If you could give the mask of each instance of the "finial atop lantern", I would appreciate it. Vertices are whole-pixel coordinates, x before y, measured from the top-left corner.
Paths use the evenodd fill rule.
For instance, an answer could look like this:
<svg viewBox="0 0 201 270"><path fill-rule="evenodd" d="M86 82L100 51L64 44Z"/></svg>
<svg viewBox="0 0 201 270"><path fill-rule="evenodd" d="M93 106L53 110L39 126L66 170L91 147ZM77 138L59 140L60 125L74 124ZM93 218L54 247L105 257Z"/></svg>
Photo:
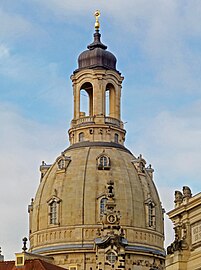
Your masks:
<svg viewBox="0 0 201 270"><path fill-rule="evenodd" d="M99 19L100 15L100 11L98 10L96 10L94 14L94 15L96 19L95 26L95 30L98 31L99 31L100 25Z"/></svg>

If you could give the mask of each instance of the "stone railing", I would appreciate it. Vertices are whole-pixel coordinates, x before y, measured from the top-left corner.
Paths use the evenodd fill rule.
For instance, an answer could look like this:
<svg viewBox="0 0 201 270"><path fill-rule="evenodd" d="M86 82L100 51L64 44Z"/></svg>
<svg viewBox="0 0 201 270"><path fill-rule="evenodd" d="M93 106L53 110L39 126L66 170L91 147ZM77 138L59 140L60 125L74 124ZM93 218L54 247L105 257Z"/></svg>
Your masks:
<svg viewBox="0 0 201 270"><path fill-rule="evenodd" d="M84 116L86 117L82 117L76 120L72 120L71 123L71 127L76 126L74 125L79 126L90 124L95 124L96 122L96 121L95 117L91 116ZM111 117L105 117L104 119L105 124L108 124L117 126L121 128L123 128L123 122L115 118Z"/></svg>
<svg viewBox="0 0 201 270"><path fill-rule="evenodd" d="M109 117L105 117L105 122L106 124L110 124L115 125L122 128L123 123L119 120L115 118Z"/></svg>
<svg viewBox="0 0 201 270"><path fill-rule="evenodd" d="M76 120L72 120L71 124L72 126L77 125L83 125L91 123L94 123L94 117L90 116L85 116L87 117L82 117Z"/></svg>

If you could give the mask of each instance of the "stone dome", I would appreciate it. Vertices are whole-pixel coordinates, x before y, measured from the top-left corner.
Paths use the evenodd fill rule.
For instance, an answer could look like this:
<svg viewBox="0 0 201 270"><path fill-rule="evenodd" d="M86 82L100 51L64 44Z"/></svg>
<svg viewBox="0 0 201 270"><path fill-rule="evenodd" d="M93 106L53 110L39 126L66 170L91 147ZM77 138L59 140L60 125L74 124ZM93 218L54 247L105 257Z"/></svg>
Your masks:
<svg viewBox="0 0 201 270"><path fill-rule="evenodd" d="M116 70L116 64L117 60L115 56L110 52L106 50L107 48L108 47L101 43L100 39L101 35L97 30L94 34L94 42L87 47L88 49L80 54L78 58L78 71L79 69L90 68L100 68Z"/></svg>
<svg viewBox="0 0 201 270"><path fill-rule="evenodd" d="M116 59L114 55L106 50L106 46L100 42L99 25L98 18L100 14L97 10L95 14L96 18L94 42L88 46L88 50L80 54L78 59L79 67L72 75L74 112L69 131L68 130L70 146L58 156L53 165L47 165L44 161L40 167L41 179L35 198L29 206L30 230L30 252L53 257L55 264L61 265L70 270L89 270L100 269L104 270L119 269L133 269L134 264L145 269L163 269L165 253L163 247L164 238L163 225L163 212L158 194L153 181L153 170L150 166L146 167L146 162L141 155L136 158L124 145L126 132L121 117L121 94L123 77L116 69ZM88 109L81 108L83 90L88 102Z"/></svg>
<svg viewBox="0 0 201 270"><path fill-rule="evenodd" d="M101 228L100 217L100 209L101 199L105 197L107 181L111 179L114 181L114 188L116 207L121 212L121 225L125 230L128 243L128 249L135 250L140 250L144 252L151 252L157 254L163 254L163 221L161 203L151 175L153 170L144 168L145 162L142 157L137 158L126 148L120 144L103 142L80 142L69 147L57 158L54 164L50 166L45 164L41 165L42 178L34 201L31 206L32 214L30 220L30 237L31 251L45 255L67 252L73 247L74 252L79 249L93 249L94 238L96 237L97 229ZM56 201L59 210L59 218L56 224L51 224L49 208L51 201ZM149 226L146 205L150 200L153 204L155 209L155 221L154 226ZM98 164L100 156L106 156L109 160L108 167L101 169Z"/></svg>

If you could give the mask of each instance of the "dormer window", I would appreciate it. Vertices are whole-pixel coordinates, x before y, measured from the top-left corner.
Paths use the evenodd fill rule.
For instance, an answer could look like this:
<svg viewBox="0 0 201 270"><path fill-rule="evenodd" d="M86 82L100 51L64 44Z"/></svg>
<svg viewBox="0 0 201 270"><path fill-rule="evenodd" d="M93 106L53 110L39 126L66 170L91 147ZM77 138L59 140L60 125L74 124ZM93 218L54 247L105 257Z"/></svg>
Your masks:
<svg viewBox="0 0 201 270"><path fill-rule="evenodd" d="M58 169L60 169L60 170L65 168L65 161L66 160L62 159L60 161L59 159L58 165Z"/></svg>
<svg viewBox="0 0 201 270"><path fill-rule="evenodd" d="M109 157L105 155L102 155L98 157L97 162L97 166L99 170L109 170L110 168L110 159Z"/></svg>
<svg viewBox="0 0 201 270"><path fill-rule="evenodd" d="M59 171L63 170L67 168L71 161L71 157L70 157L63 155L61 156L57 159L58 172Z"/></svg>

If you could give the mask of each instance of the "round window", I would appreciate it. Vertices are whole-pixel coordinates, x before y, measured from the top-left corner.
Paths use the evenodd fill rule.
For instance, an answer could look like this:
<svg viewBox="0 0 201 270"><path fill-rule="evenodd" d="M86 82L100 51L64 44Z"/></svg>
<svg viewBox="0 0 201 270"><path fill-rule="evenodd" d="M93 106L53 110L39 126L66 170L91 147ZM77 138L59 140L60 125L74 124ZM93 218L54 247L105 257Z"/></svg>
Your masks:
<svg viewBox="0 0 201 270"><path fill-rule="evenodd" d="M113 224L114 223L116 222L116 216L112 214L111 214L107 216L107 220L108 222Z"/></svg>
<svg viewBox="0 0 201 270"><path fill-rule="evenodd" d="M106 256L106 260L111 264L114 264L117 259L117 257L115 253L111 251L109 252L108 252Z"/></svg>

